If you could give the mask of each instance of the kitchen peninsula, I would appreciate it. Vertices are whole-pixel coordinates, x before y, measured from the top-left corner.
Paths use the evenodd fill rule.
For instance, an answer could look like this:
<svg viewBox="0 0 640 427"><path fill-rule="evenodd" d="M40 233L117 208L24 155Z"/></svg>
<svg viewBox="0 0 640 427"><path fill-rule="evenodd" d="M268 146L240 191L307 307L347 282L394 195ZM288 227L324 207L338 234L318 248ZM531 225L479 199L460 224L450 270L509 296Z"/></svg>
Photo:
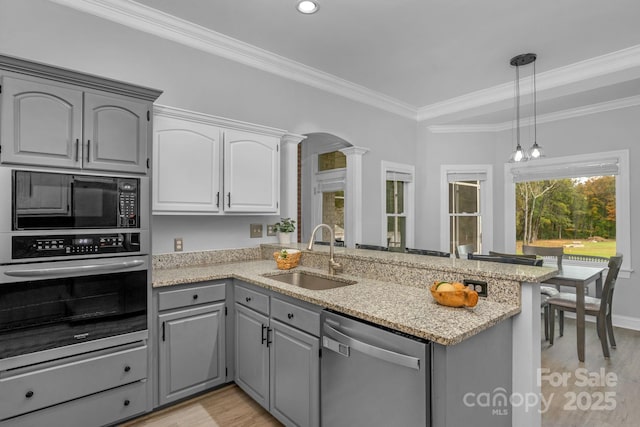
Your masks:
<svg viewBox="0 0 640 427"><path fill-rule="evenodd" d="M263 291L279 298L286 298L344 314L384 327L433 342L432 413L434 425L456 425L455 412L464 420L464 410L479 415L468 409L455 409L462 406L461 396L452 390L473 376L468 389L463 390L491 393L503 388L521 396L537 393L536 378L540 358L530 351L533 345L539 345L539 303L536 317L535 303L536 284L555 275L555 269L383 252L337 248L335 255L337 261L343 265L343 272L336 277L356 281L352 285L319 291L306 289L277 281L268 276L279 273L272 254L282 248L278 245L262 245L261 248L195 253L158 255L154 257L153 287L155 308L158 293L205 282L225 281L232 288L240 283L244 292ZM487 282L487 293L473 309L441 307L431 297L428 288L436 280L461 281L465 279ZM539 425L539 415L535 408L515 404L503 414L491 413L491 408L482 408L495 425ZM303 250L300 266L295 269L327 275L328 247L317 247L312 251L306 251L302 244L286 246ZM233 291L227 291L228 307L233 307ZM233 345L227 336L228 347ZM505 363L512 367L506 371Z"/></svg>

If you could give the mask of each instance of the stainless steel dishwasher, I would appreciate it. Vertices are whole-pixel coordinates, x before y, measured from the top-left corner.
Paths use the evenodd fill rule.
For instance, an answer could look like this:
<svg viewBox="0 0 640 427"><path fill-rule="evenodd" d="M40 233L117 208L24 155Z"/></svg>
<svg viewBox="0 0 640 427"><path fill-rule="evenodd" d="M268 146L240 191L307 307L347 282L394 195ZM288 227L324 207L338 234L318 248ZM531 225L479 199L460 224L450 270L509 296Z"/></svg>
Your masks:
<svg viewBox="0 0 640 427"><path fill-rule="evenodd" d="M430 426L430 376L431 370L429 342L330 311L324 310L321 315L322 332L321 385L321 424L326 427L385 426L419 427Z"/></svg>

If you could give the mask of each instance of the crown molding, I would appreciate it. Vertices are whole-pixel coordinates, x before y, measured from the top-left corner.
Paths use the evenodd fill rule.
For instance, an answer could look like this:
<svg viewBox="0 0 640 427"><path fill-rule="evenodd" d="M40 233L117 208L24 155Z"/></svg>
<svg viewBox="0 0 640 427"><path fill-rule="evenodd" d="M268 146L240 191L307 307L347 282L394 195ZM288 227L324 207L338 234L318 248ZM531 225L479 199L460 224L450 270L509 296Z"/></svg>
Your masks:
<svg viewBox="0 0 640 427"><path fill-rule="evenodd" d="M409 104L338 77L195 24L130 0L49 0L52 2L90 14L166 39L289 79L327 92L420 122L448 115L472 110L507 101L513 98L513 83L509 82L418 108ZM630 72L640 77L640 44L631 47L537 74L536 81L538 93L587 81ZM523 87L521 92L523 96L531 92L529 87Z"/></svg>
<svg viewBox="0 0 640 427"><path fill-rule="evenodd" d="M55 3L72 8L166 39L277 75L322 90L414 120L418 114L416 107L336 76L313 68L190 22L129 0L49 0Z"/></svg>
<svg viewBox="0 0 640 427"><path fill-rule="evenodd" d="M254 132L274 136L280 138L289 133L285 130L241 121L212 115L165 105L154 104L153 109L154 117L167 117L181 120L239 130Z"/></svg>
<svg viewBox="0 0 640 427"><path fill-rule="evenodd" d="M587 106L569 109L537 116L536 124L540 124L575 118L625 108L640 106L640 95L621 99L594 104ZM471 124L449 125L431 125L426 128L433 133L467 133L498 132L512 129L514 125L512 121L493 124ZM532 116L521 118L521 127L531 126L535 123Z"/></svg>
<svg viewBox="0 0 640 427"><path fill-rule="evenodd" d="M631 47L544 72L536 74L537 94L553 89L632 70L640 69L640 44ZM423 121L443 116L473 109L513 99L513 83L506 83L422 107L418 109L418 121ZM521 89L521 96L531 95L531 85L524 85ZM521 81L530 79L530 76L521 78Z"/></svg>

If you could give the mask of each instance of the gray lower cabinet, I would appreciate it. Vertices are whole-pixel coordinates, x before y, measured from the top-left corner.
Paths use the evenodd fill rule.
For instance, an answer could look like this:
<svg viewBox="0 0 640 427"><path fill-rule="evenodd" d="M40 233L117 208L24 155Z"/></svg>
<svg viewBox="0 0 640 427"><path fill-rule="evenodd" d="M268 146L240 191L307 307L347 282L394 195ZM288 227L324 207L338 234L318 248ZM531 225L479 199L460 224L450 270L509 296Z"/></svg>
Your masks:
<svg viewBox="0 0 640 427"><path fill-rule="evenodd" d="M269 317L235 303L235 381L246 393L267 410L269 409L269 350L267 346L269 330Z"/></svg>
<svg viewBox="0 0 640 427"><path fill-rule="evenodd" d="M242 389L286 426L319 426L320 417L319 410L319 307L313 307L291 299L285 301L282 297L272 296L248 287L235 285L235 381Z"/></svg>
<svg viewBox="0 0 640 427"><path fill-rule="evenodd" d="M286 425L305 426L319 426L319 339L306 333L302 332L274 319L271 319L272 336L270 366L270 410L273 415Z"/></svg>
<svg viewBox="0 0 640 427"><path fill-rule="evenodd" d="M110 424L145 412L147 408L147 346L145 342L139 342L22 367L0 373L0 420L0 427L20 427L59 426L97 427Z"/></svg>
<svg viewBox="0 0 640 427"><path fill-rule="evenodd" d="M226 379L225 326L225 282L209 282L186 288L167 291L158 293L158 305L160 309L158 317L158 367L159 405L163 405L224 383Z"/></svg>

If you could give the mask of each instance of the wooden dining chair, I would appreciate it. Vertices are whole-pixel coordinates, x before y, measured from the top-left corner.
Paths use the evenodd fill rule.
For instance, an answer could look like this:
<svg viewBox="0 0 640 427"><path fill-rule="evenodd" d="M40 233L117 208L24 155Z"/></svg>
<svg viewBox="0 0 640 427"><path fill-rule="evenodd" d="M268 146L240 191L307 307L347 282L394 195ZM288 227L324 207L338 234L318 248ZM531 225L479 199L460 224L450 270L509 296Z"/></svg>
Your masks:
<svg viewBox="0 0 640 427"><path fill-rule="evenodd" d="M405 248L405 252L409 254L415 254L432 256L443 257L450 257L451 254L448 252L444 252L435 250L417 249L409 248Z"/></svg>
<svg viewBox="0 0 640 427"><path fill-rule="evenodd" d="M471 260L488 261L493 262L524 265L535 266L542 266L543 260L535 258L527 258L519 256L508 256L486 255L481 254L469 253L466 257Z"/></svg>
<svg viewBox="0 0 640 427"><path fill-rule="evenodd" d="M591 315L596 317L597 321L597 330L599 338L601 342L603 352L605 359L610 357L607 334L612 348L616 348L616 343L613 331L612 318L611 320L613 294L617 277L622 264L623 256L619 253L609 259L607 274L601 298L597 298L585 296L585 315ZM554 344L555 312L557 309L560 326L560 336L563 336L564 326L564 311L576 312L576 295L572 293L565 293L561 292L557 296L549 298L547 302L550 308L550 345Z"/></svg>
<svg viewBox="0 0 640 427"><path fill-rule="evenodd" d="M564 249L562 246L558 247L545 247L537 246L523 245L523 254L528 255L534 255L544 257L554 257L556 260L558 270L562 269L562 261L564 253Z"/></svg>
<svg viewBox="0 0 640 427"><path fill-rule="evenodd" d="M458 245L456 248L456 254L458 258L462 258L466 260L468 253L472 253L474 250L474 245L472 244L465 244L463 245Z"/></svg>
<svg viewBox="0 0 640 427"><path fill-rule="evenodd" d="M377 245L361 244L356 243L355 245L356 249L364 249L373 250L384 251L388 251L388 247L380 246Z"/></svg>
<svg viewBox="0 0 640 427"><path fill-rule="evenodd" d="M562 246L558 247L543 247L539 246L523 245L523 256L529 256L554 257L556 260L558 270L562 270L562 262L564 255L564 249ZM556 297L560 292L560 287L557 285L551 286L542 284L540 287L541 299L541 305L544 310L545 332L545 340L548 341L549 337L550 321L549 323L550 310L548 306L548 302L549 298Z"/></svg>

